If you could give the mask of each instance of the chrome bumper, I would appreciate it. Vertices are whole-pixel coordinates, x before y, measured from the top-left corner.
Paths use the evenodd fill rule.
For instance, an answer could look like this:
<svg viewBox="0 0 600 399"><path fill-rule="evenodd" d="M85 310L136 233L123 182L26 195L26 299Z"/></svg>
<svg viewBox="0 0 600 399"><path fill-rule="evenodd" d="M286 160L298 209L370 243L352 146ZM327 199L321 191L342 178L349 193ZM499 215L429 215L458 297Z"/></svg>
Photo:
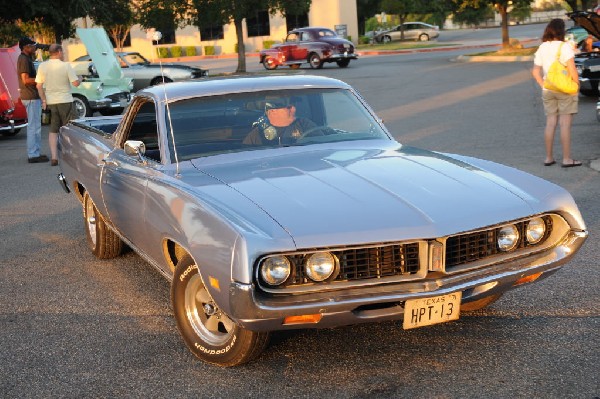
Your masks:
<svg viewBox="0 0 600 399"><path fill-rule="evenodd" d="M369 287L357 286L351 289L300 295L269 296L256 292L253 285L234 282L230 285L230 314L235 321L247 329L255 331L265 331L304 328L327 328L369 322L402 319L404 312L403 307L406 300L449 294L461 291L463 304L491 295L503 293L520 285L519 280L529 276L541 274L539 279L547 277L556 271L573 256L587 238L587 231L570 231L557 245L546 251L508 262L438 278ZM283 318L308 314L322 314L321 321L317 324L303 324L283 325Z"/></svg>
<svg viewBox="0 0 600 399"><path fill-rule="evenodd" d="M22 122L18 124L15 124L14 120L10 120L8 125L6 125L0 126L0 132L7 132L5 131L13 132L18 129L25 128L28 124L28 122Z"/></svg>

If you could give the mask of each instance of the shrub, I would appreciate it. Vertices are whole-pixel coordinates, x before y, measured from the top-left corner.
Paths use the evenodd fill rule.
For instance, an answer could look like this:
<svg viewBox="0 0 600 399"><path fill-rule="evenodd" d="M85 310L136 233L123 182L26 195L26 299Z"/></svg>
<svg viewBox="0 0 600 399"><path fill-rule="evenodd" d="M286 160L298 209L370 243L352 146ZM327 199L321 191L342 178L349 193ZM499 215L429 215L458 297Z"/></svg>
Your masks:
<svg viewBox="0 0 600 399"><path fill-rule="evenodd" d="M194 56L197 54L195 46L188 46L186 47L185 48L185 52L186 56Z"/></svg>
<svg viewBox="0 0 600 399"><path fill-rule="evenodd" d="M274 40L264 40L262 44L263 44L263 49L269 49L277 42Z"/></svg>
<svg viewBox="0 0 600 399"><path fill-rule="evenodd" d="M369 37L365 36L360 36L359 39L359 44L369 44L371 39Z"/></svg>
<svg viewBox="0 0 600 399"><path fill-rule="evenodd" d="M177 57L181 57L182 53L182 47L180 46L172 46L170 50L172 57L179 58Z"/></svg>
<svg viewBox="0 0 600 399"><path fill-rule="evenodd" d="M161 58L168 58L169 54L169 49L165 47L160 47L158 48L157 49L158 53L158 57Z"/></svg>
<svg viewBox="0 0 600 399"><path fill-rule="evenodd" d="M204 54L207 55L215 55L215 46L210 45L208 46L204 46Z"/></svg>

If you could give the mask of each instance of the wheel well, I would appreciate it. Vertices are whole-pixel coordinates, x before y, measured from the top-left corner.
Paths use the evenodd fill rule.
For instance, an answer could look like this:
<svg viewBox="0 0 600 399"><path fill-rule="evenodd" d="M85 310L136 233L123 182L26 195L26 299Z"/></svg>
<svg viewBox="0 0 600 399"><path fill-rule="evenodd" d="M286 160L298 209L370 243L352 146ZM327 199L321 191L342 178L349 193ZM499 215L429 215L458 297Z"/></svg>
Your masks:
<svg viewBox="0 0 600 399"><path fill-rule="evenodd" d="M180 260L186 255L188 255L188 253L182 246L175 242L167 239L163 243L163 254L172 272L174 272L175 268Z"/></svg>
<svg viewBox="0 0 600 399"><path fill-rule="evenodd" d="M158 84L162 84L163 80L163 76L158 76L152 79L150 84L153 86ZM164 76L164 82L167 83L173 82L173 80L167 76Z"/></svg>
<svg viewBox="0 0 600 399"><path fill-rule="evenodd" d="M83 203L83 198L86 190L85 189L83 185L82 185L77 181L73 181L73 191L80 202Z"/></svg>

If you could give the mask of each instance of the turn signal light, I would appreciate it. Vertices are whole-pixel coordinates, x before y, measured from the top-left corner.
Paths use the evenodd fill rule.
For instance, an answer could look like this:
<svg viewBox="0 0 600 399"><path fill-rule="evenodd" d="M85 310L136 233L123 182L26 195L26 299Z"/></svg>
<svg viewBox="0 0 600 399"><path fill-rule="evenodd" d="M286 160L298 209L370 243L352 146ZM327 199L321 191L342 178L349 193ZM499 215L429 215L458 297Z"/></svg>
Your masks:
<svg viewBox="0 0 600 399"><path fill-rule="evenodd" d="M315 324L321 321L322 315L320 314L309 314L311 315L290 316L286 317L283 322L284 325L297 324L302 324L311 323Z"/></svg>
<svg viewBox="0 0 600 399"><path fill-rule="evenodd" d="M515 286L532 282L538 279L542 274L542 272L541 272L528 276L522 278L517 280L514 284L514 286Z"/></svg>

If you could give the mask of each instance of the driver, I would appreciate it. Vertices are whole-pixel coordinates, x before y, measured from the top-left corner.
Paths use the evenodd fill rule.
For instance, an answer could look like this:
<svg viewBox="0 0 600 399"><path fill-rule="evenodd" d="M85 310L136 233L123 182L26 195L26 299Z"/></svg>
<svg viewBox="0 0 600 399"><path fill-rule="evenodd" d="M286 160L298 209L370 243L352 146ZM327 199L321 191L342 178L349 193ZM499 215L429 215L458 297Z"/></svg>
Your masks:
<svg viewBox="0 0 600 399"><path fill-rule="evenodd" d="M250 145L288 145L293 143L302 136L302 134L316 126L316 124L305 118L295 118L296 107L288 102L286 98L279 98L275 99L267 99L265 103L265 115L253 124L253 128L243 141L243 144Z"/></svg>

